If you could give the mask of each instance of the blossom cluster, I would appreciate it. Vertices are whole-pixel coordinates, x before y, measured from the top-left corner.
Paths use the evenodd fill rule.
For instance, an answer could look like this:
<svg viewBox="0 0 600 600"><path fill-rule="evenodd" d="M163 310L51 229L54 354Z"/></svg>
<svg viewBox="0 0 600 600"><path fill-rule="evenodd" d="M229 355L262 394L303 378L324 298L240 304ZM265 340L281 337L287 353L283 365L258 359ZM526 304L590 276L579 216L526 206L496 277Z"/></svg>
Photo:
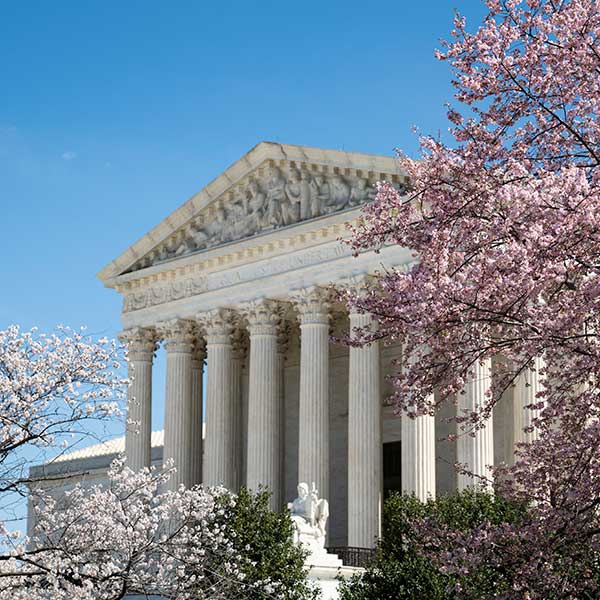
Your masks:
<svg viewBox="0 0 600 600"><path fill-rule="evenodd" d="M598 506L600 499L599 445L600 377L600 118L600 4L592 0L488 0L488 16L473 34L460 14L455 17L452 38L436 55L452 67L457 103L448 109L452 145L424 136L422 160L398 157L412 187L402 194L388 185L380 184L376 200L366 207L350 241L356 253L394 243L411 251L415 261L405 269L386 269L359 295L348 292L345 299L361 311L373 313L379 324L377 333L356 331L354 343L364 343L376 338L403 343L405 369L398 368L394 378L396 406L412 416L436 413L441 403L455 402L478 363L492 358L495 379L489 394L474 412L456 416L459 435L470 435L490 417L496 403L521 375L536 368L545 385L528 409L536 411L533 422L540 439L518 449L515 465L496 469L497 492L530 505L529 520L521 526L485 527L476 533L451 532L448 543L431 544L441 565L466 575L493 565L509 582L494 598L575 598L587 593L600 593Z"/></svg>
<svg viewBox="0 0 600 600"><path fill-rule="evenodd" d="M246 575L239 565L244 562L234 543L234 534L223 520L224 511L234 505L235 497L221 488L166 490L174 469L144 469L134 474L120 459L111 466L106 484L88 485L84 478L78 483L56 470L28 469L32 463L49 461L83 441L95 425L122 415L122 405L128 380L120 374L122 350L113 340L93 340L83 332L60 328L51 336L13 326L0 333L0 514L10 516L10 509L28 495L31 508L28 536L14 529L12 522L0 520L0 597L16 600L117 600L131 594L154 595L175 600L239 598L252 589L265 598L276 597L277 584L267 578L246 583Z"/></svg>
<svg viewBox="0 0 600 600"><path fill-rule="evenodd" d="M127 382L120 374L121 360L120 348L115 342L104 339L93 341L82 331L74 331L60 326L55 333L48 335L33 330L24 332L14 325L0 332L0 484L3 491L21 491L22 483L27 483L26 467L33 460L41 461L75 443L82 437L82 425L89 421L104 421L120 415Z"/></svg>
<svg viewBox="0 0 600 600"><path fill-rule="evenodd" d="M67 492L61 486L57 495L49 484L34 493L34 523L30 536L6 551L0 561L0 597L28 600L116 600L128 594L157 595L178 600L206 598L219 599L237 597L245 591L244 574L238 567L240 559L225 524L220 520L227 503L235 502L235 498L220 488L163 491L173 470L160 471L147 469L134 473L116 459L108 473L108 483L87 488L80 483ZM263 582L266 590L270 582Z"/></svg>

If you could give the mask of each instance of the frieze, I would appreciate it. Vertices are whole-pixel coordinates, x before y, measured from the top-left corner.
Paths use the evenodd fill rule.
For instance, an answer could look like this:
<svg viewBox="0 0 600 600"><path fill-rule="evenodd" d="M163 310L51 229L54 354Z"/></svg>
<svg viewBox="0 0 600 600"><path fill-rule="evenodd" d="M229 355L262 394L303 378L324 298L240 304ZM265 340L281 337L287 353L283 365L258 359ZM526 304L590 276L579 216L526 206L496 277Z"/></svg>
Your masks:
<svg viewBox="0 0 600 600"><path fill-rule="evenodd" d="M139 310L239 284L259 278L272 276L315 264L323 263L350 254L350 250L341 244L336 244L325 248L314 249L295 255L272 258L259 265L254 264L228 272L218 272L205 275L198 275L178 281L161 282L149 284L145 287L131 290L124 289L123 314Z"/></svg>
<svg viewBox="0 0 600 600"><path fill-rule="evenodd" d="M293 162L283 162L279 165L271 162L248 175L212 205L135 264L130 271L135 271L161 262L250 237L260 233L288 226L296 223L358 206L374 198L376 192L373 184L381 174L366 173L362 171L349 169L328 171L317 165ZM399 190L403 185L397 181L395 176L388 176Z"/></svg>

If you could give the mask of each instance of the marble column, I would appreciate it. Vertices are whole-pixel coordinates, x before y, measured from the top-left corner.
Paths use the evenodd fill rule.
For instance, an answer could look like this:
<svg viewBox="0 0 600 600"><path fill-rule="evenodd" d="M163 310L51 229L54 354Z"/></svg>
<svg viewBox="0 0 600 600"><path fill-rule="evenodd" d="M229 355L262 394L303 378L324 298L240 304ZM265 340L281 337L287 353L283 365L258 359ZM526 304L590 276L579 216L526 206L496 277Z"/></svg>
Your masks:
<svg viewBox="0 0 600 600"><path fill-rule="evenodd" d="M192 412L192 374L193 322L187 320L177 319L162 324L160 329L164 338L167 355L166 370L165 418L164 433L163 464L172 461L176 471L168 482L168 489L176 489L182 484L189 488L192 483Z"/></svg>
<svg viewBox="0 0 600 600"><path fill-rule="evenodd" d="M190 418L192 431L190 436L191 442L191 468L190 485L196 485L202 483L202 464L203 442L203 385L204 363L206 356L205 344L204 340L197 339L194 345L191 364L192 383L191 392L192 397L191 404L191 414Z"/></svg>
<svg viewBox="0 0 600 600"><path fill-rule="evenodd" d="M465 474L458 474L458 489L463 490L468 487L478 485L490 486L491 473L488 467L494 464L493 420L491 415L487 420L484 427L473 432L473 434L463 432L458 426L457 455L457 461L466 467L475 477ZM481 408L487 400L487 393L491 385L491 360L485 360L483 364L477 363L472 367L472 378L465 386L463 393L459 394L458 411L458 416L465 416Z"/></svg>
<svg viewBox="0 0 600 600"><path fill-rule="evenodd" d="M248 323L250 338L248 416L247 477L246 484L249 489L257 491L260 486L267 487L271 493L271 508L278 508L280 492L280 405L278 380L277 335L277 325L279 318L276 303L266 300L249 303L242 308Z"/></svg>
<svg viewBox="0 0 600 600"><path fill-rule="evenodd" d="M514 394L514 437L515 443L529 443L539 438L539 432L533 425L533 421L539 414L539 409L526 408L529 405L540 402L536 395L543 390L543 384L540 375L540 370L545 368L544 360L541 356L533 359L532 368L526 369L520 373L515 383Z"/></svg>
<svg viewBox="0 0 600 600"><path fill-rule="evenodd" d="M207 376L205 434L203 470L203 484L211 486L222 485L230 490L234 488L233 458L233 380L231 333L233 329L233 316L231 312L222 308L199 315L198 319L204 328L207 345Z"/></svg>
<svg viewBox="0 0 600 600"><path fill-rule="evenodd" d="M435 464L435 418L429 415L425 415L412 418L403 413L401 423L401 457L402 491L409 494L413 494L419 499L423 501L430 497L435 499L436 491Z"/></svg>
<svg viewBox="0 0 600 600"><path fill-rule="evenodd" d="M238 327L232 335L232 424L233 491L238 492L244 484L243 477L243 437L244 415L242 400L242 380L244 365L247 353L247 338L244 331Z"/></svg>
<svg viewBox="0 0 600 600"><path fill-rule="evenodd" d="M320 498L329 498L329 305L327 292L319 288L309 288L292 293L292 297L295 301L299 316L301 336L300 380L299 403L299 481L307 483L311 488L314 481Z"/></svg>
<svg viewBox="0 0 600 600"><path fill-rule="evenodd" d="M435 417L430 415L423 415L412 418L403 412L401 420L401 470L402 492L412 494L424 502L428 497L435 498L436 493L435 454ZM433 398L428 396L427 401L433 406ZM405 362L405 368L410 367Z"/></svg>
<svg viewBox="0 0 600 600"><path fill-rule="evenodd" d="M154 329L135 328L124 331L119 335L119 339L128 345L128 375L130 382L128 389L125 445L126 465L134 471L151 467L151 425L152 391L152 368L154 353L157 348L157 335Z"/></svg>
<svg viewBox="0 0 600 600"><path fill-rule="evenodd" d="M373 548L381 533L382 475L382 413L380 351L379 342L376 341L366 346L360 347L350 347L349 354L348 445L348 545L352 547ZM371 315L350 312L350 333L356 328L375 327Z"/></svg>

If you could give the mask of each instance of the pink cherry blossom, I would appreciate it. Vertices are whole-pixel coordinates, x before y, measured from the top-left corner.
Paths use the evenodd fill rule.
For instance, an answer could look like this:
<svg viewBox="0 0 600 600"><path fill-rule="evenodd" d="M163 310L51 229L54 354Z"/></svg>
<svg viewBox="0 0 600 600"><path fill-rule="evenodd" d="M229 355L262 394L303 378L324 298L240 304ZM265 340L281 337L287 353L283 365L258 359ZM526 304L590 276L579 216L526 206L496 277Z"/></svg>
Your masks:
<svg viewBox="0 0 600 600"><path fill-rule="evenodd" d="M528 520L519 526L485 527L475 532L428 532L440 542L428 546L438 562L452 572L473 575L487 563L505 578L494 598L577 598L600 593L598 576L600 479L599 377L600 259L600 4L593 0L489 0L486 20L472 33L463 17L456 15L451 39L436 55L452 67L456 102L448 109L452 145L427 137L421 138L422 158L416 161L400 155L399 162L409 176L410 188L401 192L383 183L374 202L364 208L362 220L353 228L351 244L356 252L394 244L412 250L415 261L408 269L385 269L360 298L346 292L346 300L378 318L378 334L356 331L352 343L364 343L375 337L404 344L406 370L396 369L394 400L399 409L416 414L435 413L441 404L453 401L479 361L492 358L495 366L493 389L480 410L468 418L458 417L460 435L467 435L488 417L504 391L541 356L547 365L540 374L546 384L531 409L542 409L535 421L541 439L519 448L515 466L500 466L495 472L498 492L531 506ZM471 597L466 584L458 597Z"/></svg>

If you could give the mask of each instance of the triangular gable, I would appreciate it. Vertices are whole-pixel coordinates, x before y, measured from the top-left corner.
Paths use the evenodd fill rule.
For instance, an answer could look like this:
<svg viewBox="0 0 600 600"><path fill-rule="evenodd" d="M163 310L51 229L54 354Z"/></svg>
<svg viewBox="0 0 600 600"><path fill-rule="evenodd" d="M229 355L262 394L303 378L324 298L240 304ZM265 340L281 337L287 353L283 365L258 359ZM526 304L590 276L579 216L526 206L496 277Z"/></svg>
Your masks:
<svg viewBox="0 0 600 600"><path fill-rule="evenodd" d="M176 210L103 269L97 276L107 285L121 274L145 269L166 260L216 247L223 244L248 238L262 232L293 225L297 223L357 206L373 196L373 183L384 178L401 186L405 181L395 158L266 142L261 142Z"/></svg>

